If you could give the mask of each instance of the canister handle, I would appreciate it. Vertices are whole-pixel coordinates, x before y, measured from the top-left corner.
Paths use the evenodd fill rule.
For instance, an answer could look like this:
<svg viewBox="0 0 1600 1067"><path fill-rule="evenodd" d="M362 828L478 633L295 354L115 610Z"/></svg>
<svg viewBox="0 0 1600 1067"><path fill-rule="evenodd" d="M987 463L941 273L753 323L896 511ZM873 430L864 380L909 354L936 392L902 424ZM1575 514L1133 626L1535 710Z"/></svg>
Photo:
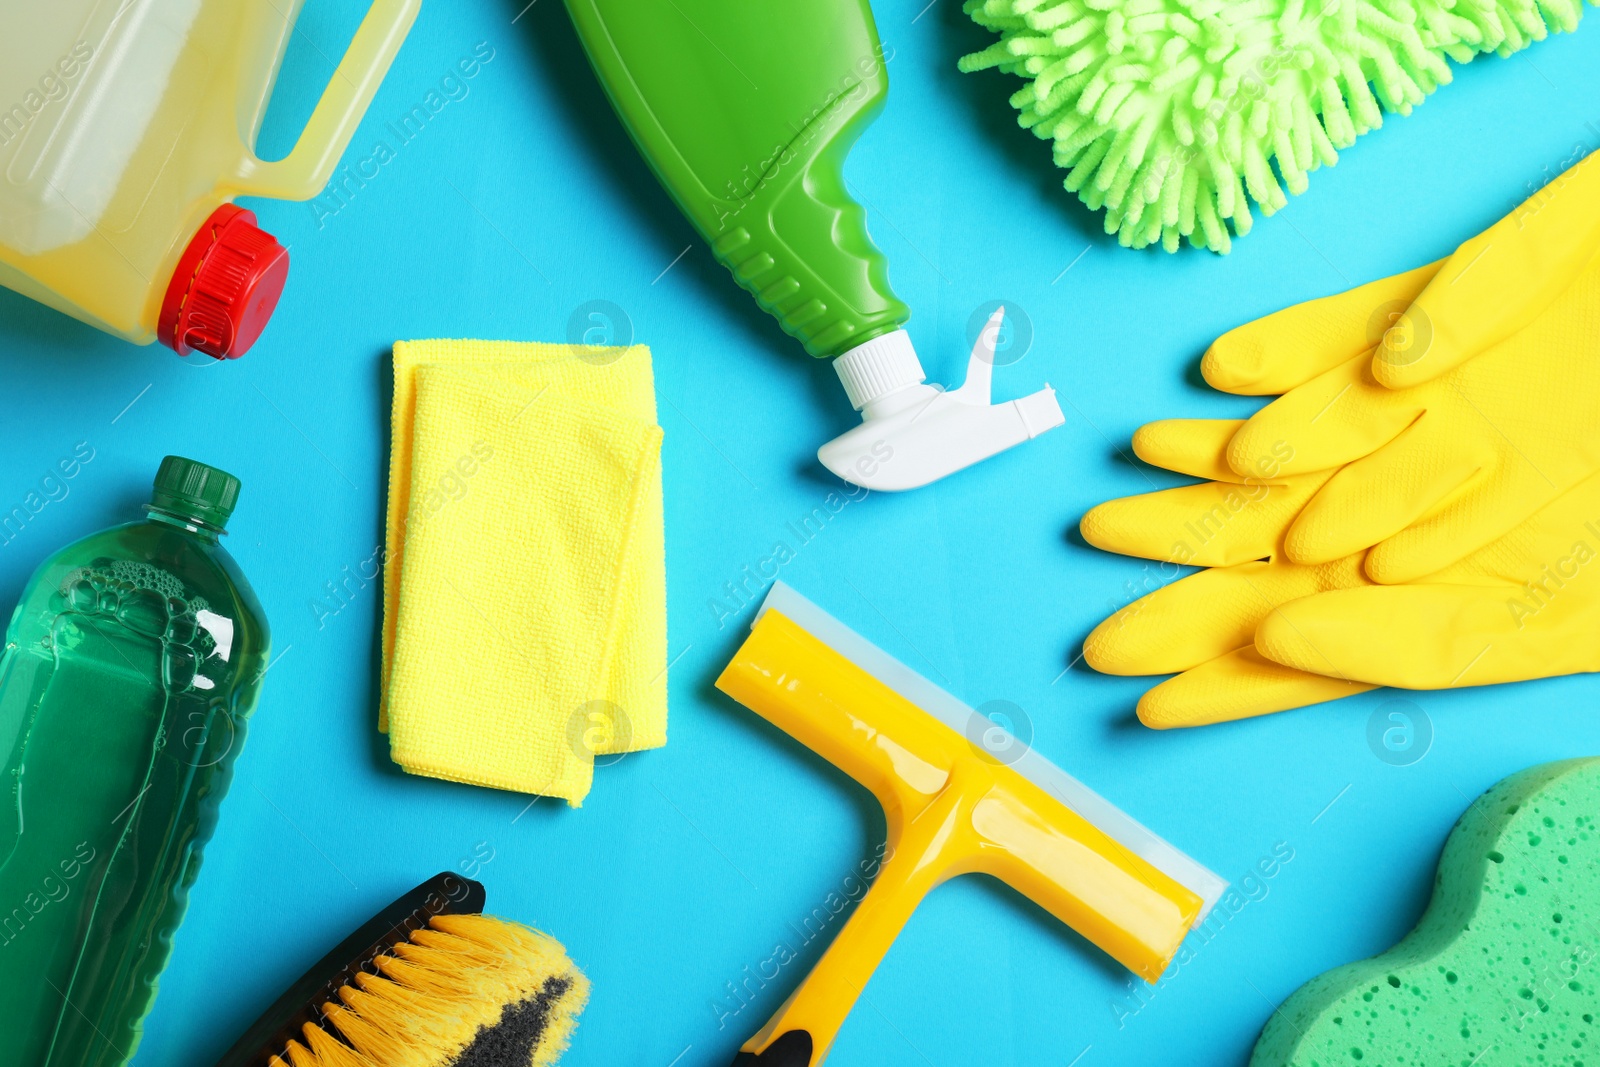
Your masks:
<svg viewBox="0 0 1600 1067"><path fill-rule="evenodd" d="M280 161L263 161L248 149L230 186L237 195L251 195L290 200L308 200L323 190L420 10L422 0L375 0L362 22L292 151Z"/></svg>

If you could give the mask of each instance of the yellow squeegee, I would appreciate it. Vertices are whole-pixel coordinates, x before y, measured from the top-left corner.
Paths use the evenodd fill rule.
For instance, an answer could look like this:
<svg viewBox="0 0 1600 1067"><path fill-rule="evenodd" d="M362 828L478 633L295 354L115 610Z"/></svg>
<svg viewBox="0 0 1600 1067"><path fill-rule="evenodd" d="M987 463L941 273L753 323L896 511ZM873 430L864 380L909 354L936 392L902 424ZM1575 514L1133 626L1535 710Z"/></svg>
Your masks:
<svg viewBox="0 0 1600 1067"><path fill-rule="evenodd" d="M957 875L983 872L1006 882L1151 983L1162 974L1188 932L1224 891L1226 883L1026 746L1014 745L1003 760L969 739L976 719L985 732L996 728L971 708L904 666L780 582L774 584L747 638L716 683L718 688L778 726L872 791L885 809L888 837L884 861L870 890L809 975L734 1061L736 1067L812 1067L821 1063L852 1005L917 905L932 888Z"/></svg>

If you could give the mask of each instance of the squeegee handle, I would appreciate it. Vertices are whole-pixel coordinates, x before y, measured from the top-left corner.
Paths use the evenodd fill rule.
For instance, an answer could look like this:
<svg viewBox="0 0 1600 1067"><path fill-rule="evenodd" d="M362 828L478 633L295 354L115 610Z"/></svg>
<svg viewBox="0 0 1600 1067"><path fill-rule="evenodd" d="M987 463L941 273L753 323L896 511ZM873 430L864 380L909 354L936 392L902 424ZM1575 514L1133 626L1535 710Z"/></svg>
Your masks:
<svg viewBox="0 0 1600 1067"><path fill-rule="evenodd" d="M961 790L952 788L908 820L898 811L886 812L889 825L888 844L880 870L851 917L806 978L760 1032L747 1042L733 1062L734 1067L813 1067L821 1063L863 989L922 899L939 883L972 867L958 861L971 855L961 844L970 837L970 800Z"/></svg>

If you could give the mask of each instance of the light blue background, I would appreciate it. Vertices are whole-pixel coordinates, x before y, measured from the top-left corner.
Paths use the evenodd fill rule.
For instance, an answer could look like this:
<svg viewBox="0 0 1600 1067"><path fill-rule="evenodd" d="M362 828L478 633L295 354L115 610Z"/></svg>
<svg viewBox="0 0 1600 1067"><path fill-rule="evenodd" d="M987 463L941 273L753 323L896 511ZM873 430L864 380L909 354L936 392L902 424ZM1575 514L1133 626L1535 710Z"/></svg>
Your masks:
<svg viewBox="0 0 1600 1067"><path fill-rule="evenodd" d="M266 605L280 658L271 672L138 1062L153 1067L206 1067L295 975L390 898L430 874L494 852L483 871L492 910L559 936L595 984L567 1065L723 1065L801 978L820 940L729 1019L730 991L857 869L883 833L870 797L711 686L751 614L720 627L709 602L833 489L812 452L854 419L828 365L809 362L714 262L641 164L598 90L558 0L487 0L430 0L352 145L353 161L481 41L495 53L476 79L331 219L304 204L250 203L293 254L292 280L269 331L237 365L185 365L163 349L131 347L9 293L0 293L2 506L18 501L80 440L97 453L59 500L0 550L0 600L13 601L36 561L65 541L134 514L161 455L184 452L237 472L246 485L229 544ZM891 102L848 165L932 379L954 384L963 374L968 317L983 302L1004 297L1032 320L1032 352L996 375L1002 397L1055 385L1068 422L1040 440L926 490L851 503L782 571L785 581L971 704L1002 698L1026 709L1040 750L1224 876L1236 880L1279 845L1294 858L1141 1008L1125 974L1015 893L975 878L940 888L915 915L838 1038L832 1064L1242 1064L1271 1008L1314 974L1390 946L1420 915L1444 834L1477 792L1528 764L1600 751L1599 683L1586 677L1406 698L1436 733L1425 759L1401 768L1375 758L1366 726L1391 692L1212 729L1155 734L1131 719L1144 682L1064 669L1095 622L1128 598L1145 565L1087 549L1074 525L1094 502L1176 480L1122 459L1134 427L1158 416L1242 415L1254 406L1199 385L1195 361L1213 336L1251 317L1438 257L1503 214L1580 146L1600 145L1600 26L1471 66L1410 118L1393 118L1227 256L1124 252L1061 187L1046 146L1014 126L1009 77L957 75L956 57L989 41L950 0L883 0L878 25L893 54ZM390 343L408 337L564 340L572 310L592 298L615 302L654 353L665 448L670 625L671 744L600 770L584 808L406 776L390 764L373 722L377 586L319 625L314 600L381 543ZM311 0L301 19L261 145L264 156L286 151L359 17L359 0ZM483 559L512 583L518 559Z"/></svg>

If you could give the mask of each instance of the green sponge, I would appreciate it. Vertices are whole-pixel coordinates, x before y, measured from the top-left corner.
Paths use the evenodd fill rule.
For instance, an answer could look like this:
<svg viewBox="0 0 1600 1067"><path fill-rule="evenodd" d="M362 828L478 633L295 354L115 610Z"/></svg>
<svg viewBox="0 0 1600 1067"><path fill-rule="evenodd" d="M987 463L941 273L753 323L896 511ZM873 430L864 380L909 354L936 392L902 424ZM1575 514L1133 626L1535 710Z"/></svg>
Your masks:
<svg viewBox="0 0 1600 1067"><path fill-rule="evenodd" d="M1600 812L1600 758L1544 764L1511 776L1487 791L1461 818L1444 846L1431 903L1419 924L1404 940L1382 955L1327 972L1304 985L1268 1020L1249 1067L1490 1067L1600 1064L1600 837L1594 820Z"/></svg>
<svg viewBox="0 0 1600 1067"><path fill-rule="evenodd" d="M960 60L963 72L996 67L1029 80L1012 98L1021 125L1054 142L1055 163L1071 171L1063 184L1093 210L1105 209L1105 227L1125 246L1143 248L1158 241L1174 252L1182 238L1225 254L1230 246L1228 222L1241 237L1251 228L1251 199L1269 216L1307 185L1307 176L1382 121L1382 108L1404 114L1452 77L1448 60L1464 63L1487 51L1508 55L1556 31L1573 31L1581 17L1583 0L967 0L963 8L976 22L1001 34L1000 42Z"/></svg>

